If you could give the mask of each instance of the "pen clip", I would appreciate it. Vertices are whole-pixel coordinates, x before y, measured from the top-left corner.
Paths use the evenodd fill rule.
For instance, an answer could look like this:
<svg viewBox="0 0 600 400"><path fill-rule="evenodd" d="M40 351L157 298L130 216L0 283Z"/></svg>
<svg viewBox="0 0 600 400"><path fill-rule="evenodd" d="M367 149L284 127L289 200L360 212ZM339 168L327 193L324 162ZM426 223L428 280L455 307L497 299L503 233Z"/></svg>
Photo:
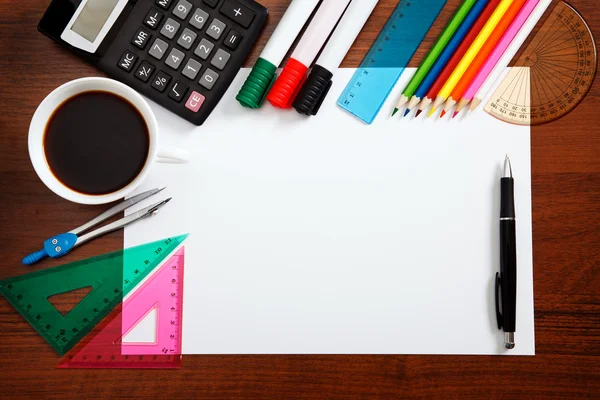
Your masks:
<svg viewBox="0 0 600 400"><path fill-rule="evenodd" d="M502 289L501 282L500 273L496 272L495 283L495 301L496 317L497 321L498 329L502 329L502 323L503 317L500 309L500 305L501 287Z"/></svg>

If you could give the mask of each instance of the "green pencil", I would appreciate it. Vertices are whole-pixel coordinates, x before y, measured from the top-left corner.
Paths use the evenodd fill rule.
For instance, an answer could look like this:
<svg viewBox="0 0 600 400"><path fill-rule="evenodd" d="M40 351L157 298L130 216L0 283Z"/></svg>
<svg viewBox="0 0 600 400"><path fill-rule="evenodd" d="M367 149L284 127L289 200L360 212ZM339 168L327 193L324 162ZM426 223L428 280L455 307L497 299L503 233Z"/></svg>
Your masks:
<svg viewBox="0 0 600 400"><path fill-rule="evenodd" d="M416 72L403 92L392 114L393 117L399 109L410 99L431 68L466 16L474 4L478 0L465 0L450 21Z"/></svg>

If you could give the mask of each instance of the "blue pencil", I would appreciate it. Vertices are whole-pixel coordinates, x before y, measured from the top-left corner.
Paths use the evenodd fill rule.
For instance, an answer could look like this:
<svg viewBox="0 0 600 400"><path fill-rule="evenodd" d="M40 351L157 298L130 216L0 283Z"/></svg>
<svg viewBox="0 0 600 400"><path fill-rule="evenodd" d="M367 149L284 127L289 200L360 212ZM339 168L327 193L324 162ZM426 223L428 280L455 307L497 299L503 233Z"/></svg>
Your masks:
<svg viewBox="0 0 600 400"><path fill-rule="evenodd" d="M406 111L404 116L407 116L413 108L419 104L423 98L428 92L452 56L472 27L490 0L478 0L473 6L440 55L426 76L421 83L413 96L408 103Z"/></svg>

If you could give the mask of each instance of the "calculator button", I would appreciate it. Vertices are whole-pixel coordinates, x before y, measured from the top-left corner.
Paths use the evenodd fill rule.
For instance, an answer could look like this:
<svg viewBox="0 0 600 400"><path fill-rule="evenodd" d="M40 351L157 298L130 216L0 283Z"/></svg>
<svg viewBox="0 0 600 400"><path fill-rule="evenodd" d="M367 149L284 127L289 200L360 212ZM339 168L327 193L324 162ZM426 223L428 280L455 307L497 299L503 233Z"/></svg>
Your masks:
<svg viewBox="0 0 600 400"><path fill-rule="evenodd" d="M163 14L154 8L151 8L151 9L148 13L144 21L144 24L153 29L156 29L161 21L163 17Z"/></svg>
<svg viewBox="0 0 600 400"><path fill-rule="evenodd" d="M203 2L213 8L218 4L219 0L203 0Z"/></svg>
<svg viewBox="0 0 600 400"><path fill-rule="evenodd" d="M149 54L155 58L159 60L161 60L169 47L167 43L162 40L158 38L156 38L151 47L149 51Z"/></svg>
<svg viewBox="0 0 600 400"><path fill-rule="evenodd" d="M173 14L183 20L186 19L186 18L190 11L192 7L192 4L185 0L179 0L173 11Z"/></svg>
<svg viewBox="0 0 600 400"><path fill-rule="evenodd" d="M128 72L132 70L138 57L133 53L129 51L125 51L125 52L120 59L118 63L118 66Z"/></svg>
<svg viewBox="0 0 600 400"><path fill-rule="evenodd" d="M195 92L197 91L192 91L185 105L185 107L195 113L199 110L203 103L205 99L205 97L199 93Z"/></svg>
<svg viewBox="0 0 600 400"><path fill-rule="evenodd" d="M168 9L172 1L173 0L156 0L156 4L163 8L164 9Z"/></svg>
<svg viewBox="0 0 600 400"><path fill-rule="evenodd" d="M189 88L188 86L178 81L176 81L169 92L169 97L178 102L181 102L182 98L184 97L186 93Z"/></svg>
<svg viewBox="0 0 600 400"><path fill-rule="evenodd" d="M219 77L218 73L208 68L204 73L202 77L199 82L199 84L209 90L213 87Z"/></svg>
<svg viewBox="0 0 600 400"><path fill-rule="evenodd" d="M223 50L219 48L215 55L211 61L211 65L212 65L221 70L223 70L229 60L230 56L230 54Z"/></svg>
<svg viewBox="0 0 600 400"><path fill-rule="evenodd" d="M145 30L146 29L140 28L134 36L132 40L132 44L141 49L144 49L147 44L147 43L151 37L150 33Z"/></svg>
<svg viewBox="0 0 600 400"><path fill-rule="evenodd" d="M203 38L194 52L197 56L204 60L206 60L214 47L214 44L207 40Z"/></svg>
<svg viewBox="0 0 600 400"><path fill-rule="evenodd" d="M195 79L199 72L202 67L201 63L193 59L189 59L184 68L182 72L182 74L190 79Z"/></svg>
<svg viewBox="0 0 600 400"><path fill-rule="evenodd" d="M179 50L175 48L173 48L165 61L165 64L176 70L177 70L183 61L184 57L185 59L185 54Z"/></svg>
<svg viewBox="0 0 600 400"><path fill-rule="evenodd" d="M232 50L235 50L238 46L243 36L238 32L234 30L230 30L223 43L225 46Z"/></svg>
<svg viewBox="0 0 600 400"><path fill-rule="evenodd" d="M160 33L169 39L173 39L175 36L180 26L180 24L176 21L170 18L169 17L161 29Z"/></svg>
<svg viewBox="0 0 600 400"><path fill-rule="evenodd" d="M152 87L160 92L164 92L171 79L171 76L162 71L159 71L153 81L152 86Z"/></svg>
<svg viewBox="0 0 600 400"><path fill-rule="evenodd" d="M223 5L220 9L220 12L246 28L249 27L256 14L250 9L242 5L238 2L234 0L226 0Z"/></svg>
<svg viewBox="0 0 600 400"><path fill-rule="evenodd" d="M177 43L178 44L187 50L189 50L196 39L197 35L197 34L191 30L187 28L185 28L178 40Z"/></svg>
<svg viewBox="0 0 600 400"><path fill-rule="evenodd" d="M136 77L144 82L147 82L152 74L155 68L154 66L143 60L135 74Z"/></svg>
<svg viewBox="0 0 600 400"><path fill-rule="evenodd" d="M219 20L215 18L211 23L206 33L209 36L216 40L218 40L227 26L224 23Z"/></svg>
<svg viewBox="0 0 600 400"><path fill-rule="evenodd" d="M209 14L199 8L197 8L194 13L189 22L192 26L200 30L202 29L206 22L209 17Z"/></svg>

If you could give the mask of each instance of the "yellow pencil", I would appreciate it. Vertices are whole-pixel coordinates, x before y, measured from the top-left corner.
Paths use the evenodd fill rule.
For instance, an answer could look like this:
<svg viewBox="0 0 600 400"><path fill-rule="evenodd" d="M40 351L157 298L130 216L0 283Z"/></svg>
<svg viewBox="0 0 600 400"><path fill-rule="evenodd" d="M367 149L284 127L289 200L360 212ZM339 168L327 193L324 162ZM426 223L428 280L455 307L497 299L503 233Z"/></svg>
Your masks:
<svg viewBox="0 0 600 400"><path fill-rule="evenodd" d="M431 116L439 106L443 104L450 96L455 87L483 46L514 0L502 0L469 48L439 93L435 100L431 111L429 115Z"/></svg>

